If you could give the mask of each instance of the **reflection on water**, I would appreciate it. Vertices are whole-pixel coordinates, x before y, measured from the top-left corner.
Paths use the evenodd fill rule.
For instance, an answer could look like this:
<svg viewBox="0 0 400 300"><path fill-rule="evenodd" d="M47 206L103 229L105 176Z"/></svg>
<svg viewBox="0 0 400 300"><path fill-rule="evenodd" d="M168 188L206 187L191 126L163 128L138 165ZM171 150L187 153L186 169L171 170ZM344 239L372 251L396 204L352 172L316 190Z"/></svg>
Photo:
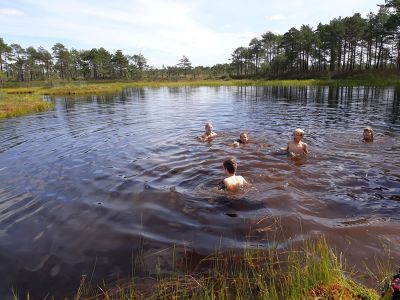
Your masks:
<svg viewBox="0 0 400 300"><path fill-rule="evenodd" d="M132 274L131 260L139 253L160 253L160 257L171 249L178 254L191 252L194 256L211 254L217 246L223 249L239 249L247 245L267 246L273 241L285 245L289 239L295 240L324 234L335 247L357 264L371 264L375 255L381 253L382 240L399 249L400 143L399 91L393 88L380 89L367 87L345 88L311 87L243 87L187 88L127 89L115 95L49 99L57 105L53 111L0 122L0 296L9 296L12 285L22 292L30 290L33 295L43 296L49 291L62 295L71 294L79 283L80 273L93 274L93 280L109 279ZM223 176L222 161L229 156L237 157L239 164L238 173L252 183L251 187L235 195L227 195L216 187ZM286 146L295 127L304 128L311 153L306 159L295 159L275 153L277 148ZM212 143L201 143L196 140L206 121L211 121L219 135ZM237 148L229 146L244 129L250 133L251 143ZM361 143L363 126L372 126L377 134L374 143ZM172 268L170 259L161 259L162 272ZM278 222L282 232L278 236L271 229ZM399 254L394 252L394 259L400 260Z"/></svg>

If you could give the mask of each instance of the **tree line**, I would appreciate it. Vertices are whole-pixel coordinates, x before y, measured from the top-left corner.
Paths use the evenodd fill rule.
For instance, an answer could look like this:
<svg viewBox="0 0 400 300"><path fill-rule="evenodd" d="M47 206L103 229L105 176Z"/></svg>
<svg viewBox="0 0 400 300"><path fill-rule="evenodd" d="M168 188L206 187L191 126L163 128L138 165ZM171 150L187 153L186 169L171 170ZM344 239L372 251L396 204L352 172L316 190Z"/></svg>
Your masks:
<svg viewBox="0 0 400 300"><path fill-rule="evenodd" d="M163 79L174 80L182 78L216 77L222 74L228 74L230 67L228 64L218 64L214 66L208 67L199 66L193 67L189 59L185 55L180 59L176 65L164 67L164 65L158 69L148 65L147 59L141 54L128 55L118 49L114 54L103 48L94 48L90 50L85 50L67 49L63 44L58 43L53 46L51 52L42 47L35 48L31 46L25 49L16 43L8 45L0 37L0 81L28 81L47 80L55 77L60 79L73 80L130 80L151 79L156 80Z"/></svg>
<svg viewBox="0 0 400 300"><path fill-rule="evenodd" d="M231 64L234 68L234 75L239 77L292 74L302 74L310 72L318 72L331 71L346 72L376 69L400 69L400 0L385 0L385 4L380 5L377 13L369 13L365 19L358 12L350 17L339 17L332 20L327 24L320 24L314 29L308 25L302 25L300 29L292 28L283 34L275 34L269 31L265 33L259 38L253 38L247 47L239 47L231 54Z"/></svg>
<svg viewBox="0 0 400 300"><path fill-rule="evenodd" d="M157 68L148 65L147 59L141 54L125 54L119 49L114 54L101 47L88 50L67 49L61 42L54 45L51 52L42 47L29 47L25 49L16 43L8 45L0 37L0 81L24 81L47 80L53 77L70 80L138 80L142 79L159 80L174 80L183 78L277 77L289 74L300 75L314 74L320 72L350 72L377 69L400 69L400 0L385 0L385 4L380 5L377 13L369 13L365 19L358 12L350 17L336 18L325 24L321 23L314 29L308 25L302 25L300 29L292 28L283 34L275 34L268 31L259 38L253 38L247 47L239 47L231 54L231 63L219 64L210 67L199 66L193 67L187 56L183 56L176 65Z"/></svg>
<svg viewBox="0 0 400 300"><path fill-rule="evenodd" d="M1 37L0 40L0 70L2 78L8 80L26 81L39 80L46 80L53 76L57 76L62 79L81 79L88 80L122 78L139 78L144 69L147 67L147 60L142 54L128 55L124 55L122 51L118 50L113 54L103 48L86 50L67 49L63 44L58 43L53 46L51 53L43 47L34 48L34 47L23 48L18 44L7 45Z"/></svg>

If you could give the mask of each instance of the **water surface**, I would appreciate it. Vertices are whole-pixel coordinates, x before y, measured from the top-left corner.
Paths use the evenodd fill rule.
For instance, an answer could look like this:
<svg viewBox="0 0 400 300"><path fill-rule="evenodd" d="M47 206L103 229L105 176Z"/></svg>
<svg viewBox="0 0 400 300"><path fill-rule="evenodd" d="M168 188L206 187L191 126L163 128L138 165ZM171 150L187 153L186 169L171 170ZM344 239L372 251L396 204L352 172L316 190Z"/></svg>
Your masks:
<svg viewBox="0 0 400 300"><path fill-rule="evenodd" d="M384 255L383 246L391 248L394 261L399 262L400 198L400 95L397 89L308 87L304 88L267 87L180 88L128 89L114 95L69 98L65 97L50 98L56 105L54 111L0 121L0 298L10 296L11 287L43 298L49 292L61 296L74 294L82 274L90 274L93 282L131 276L133 260L140 254L154 272L167 272L172 270L171 254L201 256L213 253L216 248L235 250L248 246L268 247L273 241L284 247L289 240L300 240L324 235L337 250L344 252L351 264L373 266L375 257ZM224 178L222 163L229 156L237 157L239 165L238 173L252 183L251 187L231 196L217 189L218 182ZM295 159L275 153L277 149L286 145L296 127L304 128L311 153L306 159ZM195 137L201 134L206 121L212 121L218 136L212 143L200 143ZM249 131L251 143L237 148L230 147L241 131ZM374 143L361 143L363 126L372 126L376 133Z"/></svg>

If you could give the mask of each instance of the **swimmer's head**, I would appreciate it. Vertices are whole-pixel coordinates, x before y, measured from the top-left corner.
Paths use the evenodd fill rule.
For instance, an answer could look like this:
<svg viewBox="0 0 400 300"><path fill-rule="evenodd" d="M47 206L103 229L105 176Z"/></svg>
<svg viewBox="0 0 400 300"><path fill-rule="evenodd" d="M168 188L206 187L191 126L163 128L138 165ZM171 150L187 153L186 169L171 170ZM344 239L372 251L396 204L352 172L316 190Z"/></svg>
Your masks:
<svg viewBox="0 0 400 300"><path fill-rule="evenodd" d="M212 130L213 130L213 126L212 123L208 122L205 124L205 132L207 135L211 134Z"/></svg>
<svg viewBox="0 0 400 300"><path fill-rule="evenodd" d="M293 137L294 141L299 142L304 136L304 131L302 129L298 128L294 130L293 133Z"/></svg>
<svg viewBox="0 0 400 300"><path fill-rule="evenodd" d="M363 140L366 141L373 141L374 137L374 132L372 128L370 127L365 127L363 131Z"/></svg>
<svg viewBox="0 0 400 300"><path fill-rule="evenodd" d="M243 131L240 135L240 140L242 143L247 144L249 141L249 137L248 133L244 132Z"/></svg>
<svg viewBox="0 0 400 300"><path fill-rule="evenodd" d="M237 167L237 163L236 159L232 158L226 159L223 163L224 170L230 175L234 175L236 173Z"/></svg>

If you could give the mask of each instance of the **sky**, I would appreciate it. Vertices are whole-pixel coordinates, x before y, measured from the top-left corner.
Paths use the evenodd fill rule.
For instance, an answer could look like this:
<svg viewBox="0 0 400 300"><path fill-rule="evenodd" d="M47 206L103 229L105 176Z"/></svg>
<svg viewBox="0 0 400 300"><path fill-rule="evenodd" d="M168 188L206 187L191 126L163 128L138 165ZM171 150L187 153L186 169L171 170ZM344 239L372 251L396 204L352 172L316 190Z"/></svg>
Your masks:
<svg viewBox="0 0 400 300"><path fill-rule="evenodd" d="M320 23L327 24L333 18L350 16L358 12L365 18L369 12L378 12L377 4L383 4L384 0L251 0L245 1L231 0L68 0L0 0L0 37L8 44L17 43L25 48L30 46L37 47L42 46L51 52L51 47L59 42L71 49L86 50L103 47L113 53L119 49L125 54L143 54L149 65L156 67L176 65L184 54L194 66L209 66L219 63L228 63L232 53L237 47L247 46L253 37L260 38L263 33L270 31L281 35L293 27L298 28L302 25L309 25L314 28Z"/></svg>

